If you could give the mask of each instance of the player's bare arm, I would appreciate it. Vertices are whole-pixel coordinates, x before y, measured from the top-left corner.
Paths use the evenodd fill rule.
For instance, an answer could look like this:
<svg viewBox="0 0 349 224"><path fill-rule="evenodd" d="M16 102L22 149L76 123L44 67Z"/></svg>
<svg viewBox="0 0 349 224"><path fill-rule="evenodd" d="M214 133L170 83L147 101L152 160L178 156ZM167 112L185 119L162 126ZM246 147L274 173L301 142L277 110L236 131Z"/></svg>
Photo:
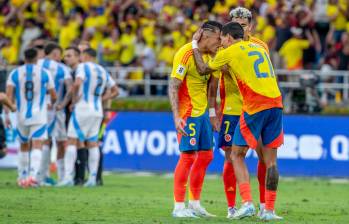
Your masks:
<svg viewBox="0 0 349 224"><path fill-rule="evenodd" d="M220 128L220 124L219 120L216 115L216 101L219 79L213 76L212 75L209 82L208 91L208 97L209 111L210 121L212 126L214 130L215 131L219 132Z"/></svg>
<svg viewBox="0 0 349 224"><path fill-rule="evenodd" d="M54 105L54 103L55 103L57 99L57 95L54 88L52 88L48 90L49 92L50 97L52 105Z"/></svg>
<svg viewBox="0 0 349 224"><path fill-rule="evenodd" d="M7 107L13 112L17 111L16 110L16 107L14 103L12 103L12 102L7 96L5 93L0 93L0 102Z"/></svg>
<svg viewBox="0 0 349 224"><path fill-rule="evenodd" d="M83 82L83 80L82 79L78 77L75 81L72 88L72 106L74 106L78 101L81 96L78 95L80 88Z"/></svg>
<svg viewBox="0 0 349 224"><path fill-rule="evenodd" d="M172 78L170 79L169 88L169 97L174 118L175 124L177 131L185 136L187 136L187 134L184 129L185 125L186 127L186 122L179 116L179 112L178 93L179 89L182 83L182 81L176 78Z"/></svg>
<svg viewBox="0 0 349 224"><path fill-rule="evenodd" d="M102 101L104 102L110 99L112 99L118 96L119 95L119 91L117 86L116 85L106 91L104 95L102 97Z"/></svg>
<svg viewBox="0 0 349 224"><path fill-rule="evenodd" d="M198 71L200 75L207 75L213 72L215 70L210 69L209 67L204 61L202 57L202 55L198 47L197 46L199 41L200 41L203 31L203 29L199 29L193 36L193 50L194 60L196 65L197 71Z"/></svg>
<svg viewBox="0 0 349 224"><path fill-rule="evenodd" d="M73 83L72 79L68 79L64 81L65 85L65 88L68 90L62 102L56 106L56 110L58 111L63 109L64 108L68 105L72 98L72 93Z"/></svg>

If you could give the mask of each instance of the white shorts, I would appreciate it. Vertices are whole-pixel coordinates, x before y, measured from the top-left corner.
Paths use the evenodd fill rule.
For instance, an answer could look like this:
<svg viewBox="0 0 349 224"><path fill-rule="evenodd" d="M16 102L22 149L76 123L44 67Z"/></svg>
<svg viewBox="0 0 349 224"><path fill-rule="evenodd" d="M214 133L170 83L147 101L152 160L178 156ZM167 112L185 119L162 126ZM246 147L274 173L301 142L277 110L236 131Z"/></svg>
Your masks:
<svg viewBox="0 0 349 224"><path fill-rule="evenodd" d="M20 123L18 123L16 129L16 133L20 142L22 143L26 143L30 141L31 140L43 140L47 139L47 125L43 124L28 125L24 125Z"/></svg>
<svg viewBox="0 0 349 224"><path fill-rule="evenodd" d="M77 115L74 111L71 115L68 128L68 137L72 138L76 138L80 141L97 142L98 140L98 135L100 128L101 123L103 119L102 117L94 117L90 116L87 114L79 114Z"/></svg>
<svg viewBox="0 0 349 224"><path fill-rule="evenodd" d="M48 131L48 135L50 138L54 137L55 139L59 141L63 141L67 139L67 133L65 119L66 119L66 115L64 111L60 111L56 112L52 120L49 114L49 116L50 124L49 122Z"/></svg>

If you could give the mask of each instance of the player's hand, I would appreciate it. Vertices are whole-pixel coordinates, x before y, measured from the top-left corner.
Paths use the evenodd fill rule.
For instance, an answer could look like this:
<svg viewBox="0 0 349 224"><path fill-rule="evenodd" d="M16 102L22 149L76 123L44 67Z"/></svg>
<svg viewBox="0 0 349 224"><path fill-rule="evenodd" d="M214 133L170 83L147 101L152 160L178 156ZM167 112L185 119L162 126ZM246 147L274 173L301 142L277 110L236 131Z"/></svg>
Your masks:
<svg viewBox="0 0 349 224"><path fill-rule="evenodd" d="M52 110L53 108L52 104L48 104L47 106L47 110Z"/></svg>
<svg viewBox="0 0 349 224"><path fill-rule="evenodd" d="M216 117L218 116L213 116L215 117L210 117L210 122L212 126L214 131L219 132L220 130L220 123L218 118Z"/></svg>
<svg viewBox="0 0 349 224"><path fill-rule="evenodd" d="M187 125L185 120L181 118L176 118L175 121L176 130L181 134L184 136L188 136L189 135L185 132L184 127Z"/></svg>
<svg viewBox="0 0 349 224"><path fill-rule="evenodd" d="M61 104L57 104L55 109L57 110L55 111L59 111L63 109L64 108Z"/></svg>
<svg viewBox="0 0 349 224"><path fill-rule="evenodd" d="M12 104L11 109L10 107L11 112L15 112L17 110L17 106L14 104Z"/></svg>
<svg viewBox="0 0 349 224"><path fill-rule="evenodd" d="M192 40L200 41L201 37L202 37L203 29L201 29L201 28L197 30L194 34Z"/></svg>

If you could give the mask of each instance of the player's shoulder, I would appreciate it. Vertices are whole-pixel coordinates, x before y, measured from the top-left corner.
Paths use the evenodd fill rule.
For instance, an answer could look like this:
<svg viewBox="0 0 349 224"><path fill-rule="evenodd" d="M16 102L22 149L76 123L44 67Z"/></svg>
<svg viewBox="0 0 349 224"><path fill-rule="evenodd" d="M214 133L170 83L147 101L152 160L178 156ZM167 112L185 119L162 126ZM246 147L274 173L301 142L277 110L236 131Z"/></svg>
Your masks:
<svg viewBox="0 0 349 224"><path fill-rule="evenodd" d="M267 44L263 41L256 37L252 36L250 38L250 42L251 42L258 45L262 47L268 52L269 52L269 48Z"/></svg>
<svg viewBox="0 0 349 224"><path fill-rule="evenodd" d="M189 59L193 54L192 44L190 43L188 43L179 48L175 55L175 60L177 60L177 63L185 64L187 63Z"/></svg>

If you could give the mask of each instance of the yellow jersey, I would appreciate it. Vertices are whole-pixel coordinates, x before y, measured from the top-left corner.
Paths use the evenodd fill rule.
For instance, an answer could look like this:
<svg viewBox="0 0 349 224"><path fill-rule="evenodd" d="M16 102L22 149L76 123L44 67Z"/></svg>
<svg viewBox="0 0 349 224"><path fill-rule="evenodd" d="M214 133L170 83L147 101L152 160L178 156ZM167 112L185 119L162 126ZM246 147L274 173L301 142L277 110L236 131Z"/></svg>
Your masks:
<svg viewBox="0 0 349 224"><path fill-rule="evenodd" d="M179 105L179 113L180 117L185 118L189 116L193 117L197 117L203 115L206 111L208 102L207 93L208 81L211 75L200 75L197 70L193 55L192 44L188 43L181 47L174 56L172 72L171 73L171 78L176 78L183 81L181 85L178 93ZM212 58L209 55L205 54L203 58L206 63ZM214 72L214 75L219 79L219 72Z"/></svg>
<svg viewBox="0 0 349 224"><path fill-rule="evenodd" d="M308 48L309 48L310 44L309 40L294 38L296 37L292 37L284 43L279 51L280 57L281 55L284 59L286 64L287 69L291 70L302 69L303 67L303 51Z"/></svg>
<svg viewBox="0 0 349 224"><path fill-rule="evenodd" d="M254 114L261 111L272 108L282 108L282 97L277 82L271 62L266 50L258 44L253 43L249 41L240 41L223 50L219 51L213 60L210 60L208 64L211 69L218 70L223 66L227 64L231 76L234 75L236 79L243 101L243 105L242 110L250 114Z"/></svg>
<svg viewBox="0 0 349 224"><path fill-rule="evenodd" d="M242 99L235 76L230 74L226 72L222 72L222 75L220 81L220 90L221 106L221 110L223 114L232 115L241 115L242 111L242 107L243 103ZM258 45L259 45L265 49L268 53L269 55L269 50L267 44L257 38L250 36L248 37L249 41Z"/></svg>

